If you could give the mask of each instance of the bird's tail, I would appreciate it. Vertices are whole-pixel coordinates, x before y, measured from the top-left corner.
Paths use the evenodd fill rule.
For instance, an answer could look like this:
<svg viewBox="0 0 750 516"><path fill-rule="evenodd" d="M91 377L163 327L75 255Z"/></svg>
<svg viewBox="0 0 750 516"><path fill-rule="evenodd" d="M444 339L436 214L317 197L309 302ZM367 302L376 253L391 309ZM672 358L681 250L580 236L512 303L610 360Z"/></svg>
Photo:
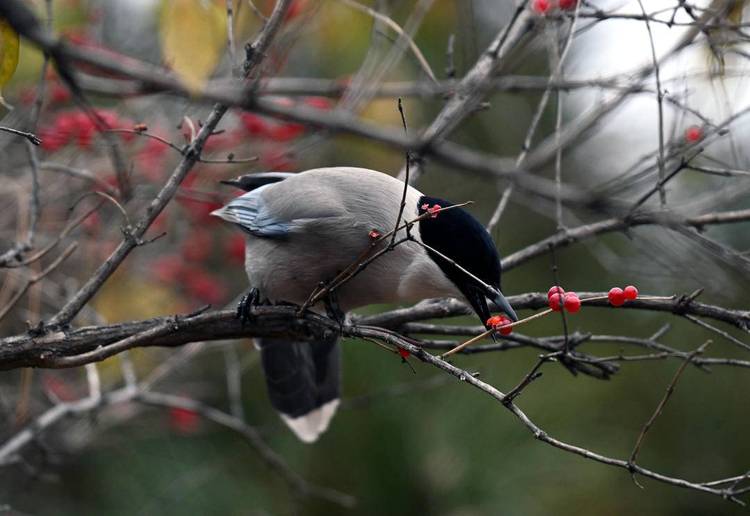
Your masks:
<svg viewBox="0 0 750 516"><path fill-rule="evenodd" d="M339 404L341 372L339 338L335 336L330 339L316 342L296 341L270 338L256 339L260 352L269 396L272 406L278 411L284 421L302 441L309 443L314 442L327 428Z"/></svg>

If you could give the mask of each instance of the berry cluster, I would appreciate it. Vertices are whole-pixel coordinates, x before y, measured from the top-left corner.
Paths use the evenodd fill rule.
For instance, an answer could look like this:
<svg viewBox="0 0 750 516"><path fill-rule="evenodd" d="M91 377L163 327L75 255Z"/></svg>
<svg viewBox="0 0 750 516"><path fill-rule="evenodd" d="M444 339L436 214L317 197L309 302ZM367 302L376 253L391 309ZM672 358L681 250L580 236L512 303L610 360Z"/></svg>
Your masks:
<svg viewBox="0 0 750 516"><path fill-rule="evenodd" d="M66 111L58 113L52 122L40 130L39 135L42 141L41 146L46 152L54 152L72 143L82 150L90 149L94 135L99 130L96 120L82 111ZM104 110L95 110L103 125L111 129L128 127L132 126L132 122L121 118L112 111ZM134 134L121 134L122 139L128 142L133 140Z"/></svg>
<svg viewBox="0 0 750 516"><path fill-rule="evenodd" d="M568 313L577 313L581 307L581 300L575 292L567 292L561 287L556 285L549 288L547 295L549 307L554 311L560 311L564 308Z"/></svg>
<svg viewBox="0 0 750 516"><path fill-rule="evenodd" d="M624 304L626 300L633 300L637 299L638 295L638 290L635 286L629 285L624 289L617 287L613 287L608 293L608 300L612 306L620 306Z"/></svg>
<svg viewBox="0 0 750 516"><path fill-rule="evenodd" d="M531 4L531 9L536 13L540 15L546 15L556 9L566 11L575 9L577 5L577 0L533 0Z"/></svg>
<svg viewBox="0 0 750 516"><path fill-rule="evenodd" d="M513 323L507 316L503 315L497 315L489 318L486 322L486 326L498 332L502 335L510 335L513 329L512 326L508 326Z"/></svg>

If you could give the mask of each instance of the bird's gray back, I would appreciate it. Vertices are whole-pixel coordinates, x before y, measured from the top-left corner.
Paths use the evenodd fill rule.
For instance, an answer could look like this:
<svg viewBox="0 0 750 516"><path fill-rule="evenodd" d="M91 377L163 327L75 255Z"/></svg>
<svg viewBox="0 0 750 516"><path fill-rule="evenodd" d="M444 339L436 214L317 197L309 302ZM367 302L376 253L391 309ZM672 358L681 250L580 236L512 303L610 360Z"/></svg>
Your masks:
<svg viewBox="0 0 750 516"><path fill-rule="evenodd" d="M370 247L370 231L375 230L383 234L394 228L403 192L403 182L379 172L361 168L338 167L311 170L250 193L259 195L265 213L275 222L288 225L289 230L282 238L249 237L246 256L246 267L251 283L273 301L304 302L315 287L322 281L329 281ZM406 242L377 260L339 292L342 308L347 309L371 303L400 301L404 292L419 294L412 284L405 288L403 275L392 275L393 270L407 271L411 268L424 277L433 276L423 282L427 291L436 283L444 286L443 275L427 258L415 242ZM409 186L404 220L416 217L415 207L422 193ZM438 290L434 295L445 294L444 290ZM408 276L416 282L417 276Z"/></svg>

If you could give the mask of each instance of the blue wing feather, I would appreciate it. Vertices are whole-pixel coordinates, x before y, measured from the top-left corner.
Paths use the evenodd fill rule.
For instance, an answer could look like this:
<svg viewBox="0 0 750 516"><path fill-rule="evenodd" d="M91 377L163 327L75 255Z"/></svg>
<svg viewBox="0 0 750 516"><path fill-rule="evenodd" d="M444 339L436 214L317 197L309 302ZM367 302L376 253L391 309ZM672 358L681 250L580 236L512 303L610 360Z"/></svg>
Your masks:
<svg viewBox="0 0 750 516"><path fill-rule="evenodd" d="M269 211L260 194L265 187L261 187L234 199L223 208L221 216L227 220L236 224L245 231L256 236L269 237L282 237L288 235L292 226L287 222L274 218Z"/></svg>

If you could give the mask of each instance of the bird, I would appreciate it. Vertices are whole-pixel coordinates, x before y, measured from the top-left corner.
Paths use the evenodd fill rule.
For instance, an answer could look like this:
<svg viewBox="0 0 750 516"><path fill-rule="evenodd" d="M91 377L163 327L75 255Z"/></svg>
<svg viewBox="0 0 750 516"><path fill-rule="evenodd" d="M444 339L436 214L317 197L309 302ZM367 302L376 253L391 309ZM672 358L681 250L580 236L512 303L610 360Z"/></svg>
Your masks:
<svg viewBox="0 0 750 516"><path fill-rule="evenodd" d="M429 298L450 297L466 300L485 326L490 314L488 298L513 321L519 320L502 292L500 256L491 236L482 224L467 211L444 199L428 196L386 173L363 168L341 166L312 169L302 172L263 172L247 174L221 182L245 191L212 214L236 226L246 234L245 267L251 289L240 303L239 312L246 311L249 305L289 303L304 306L314 290L332 280L373 246L373 240L394 230L397 220L410 221L419 218L408 231L404 226L396 234L397 245L374 260L362 271L338 287L325 301L309 308L314 311L340 317L353 309L372 304L396 304L416 302ZM340 401L341 367L339 336L334 335L327 339L312 342L266 337L256 339L271 405L279 412L282 419L303 442L314 442L327 429ZM380 238L379 246L389 246L390 238Z"/></svg>

